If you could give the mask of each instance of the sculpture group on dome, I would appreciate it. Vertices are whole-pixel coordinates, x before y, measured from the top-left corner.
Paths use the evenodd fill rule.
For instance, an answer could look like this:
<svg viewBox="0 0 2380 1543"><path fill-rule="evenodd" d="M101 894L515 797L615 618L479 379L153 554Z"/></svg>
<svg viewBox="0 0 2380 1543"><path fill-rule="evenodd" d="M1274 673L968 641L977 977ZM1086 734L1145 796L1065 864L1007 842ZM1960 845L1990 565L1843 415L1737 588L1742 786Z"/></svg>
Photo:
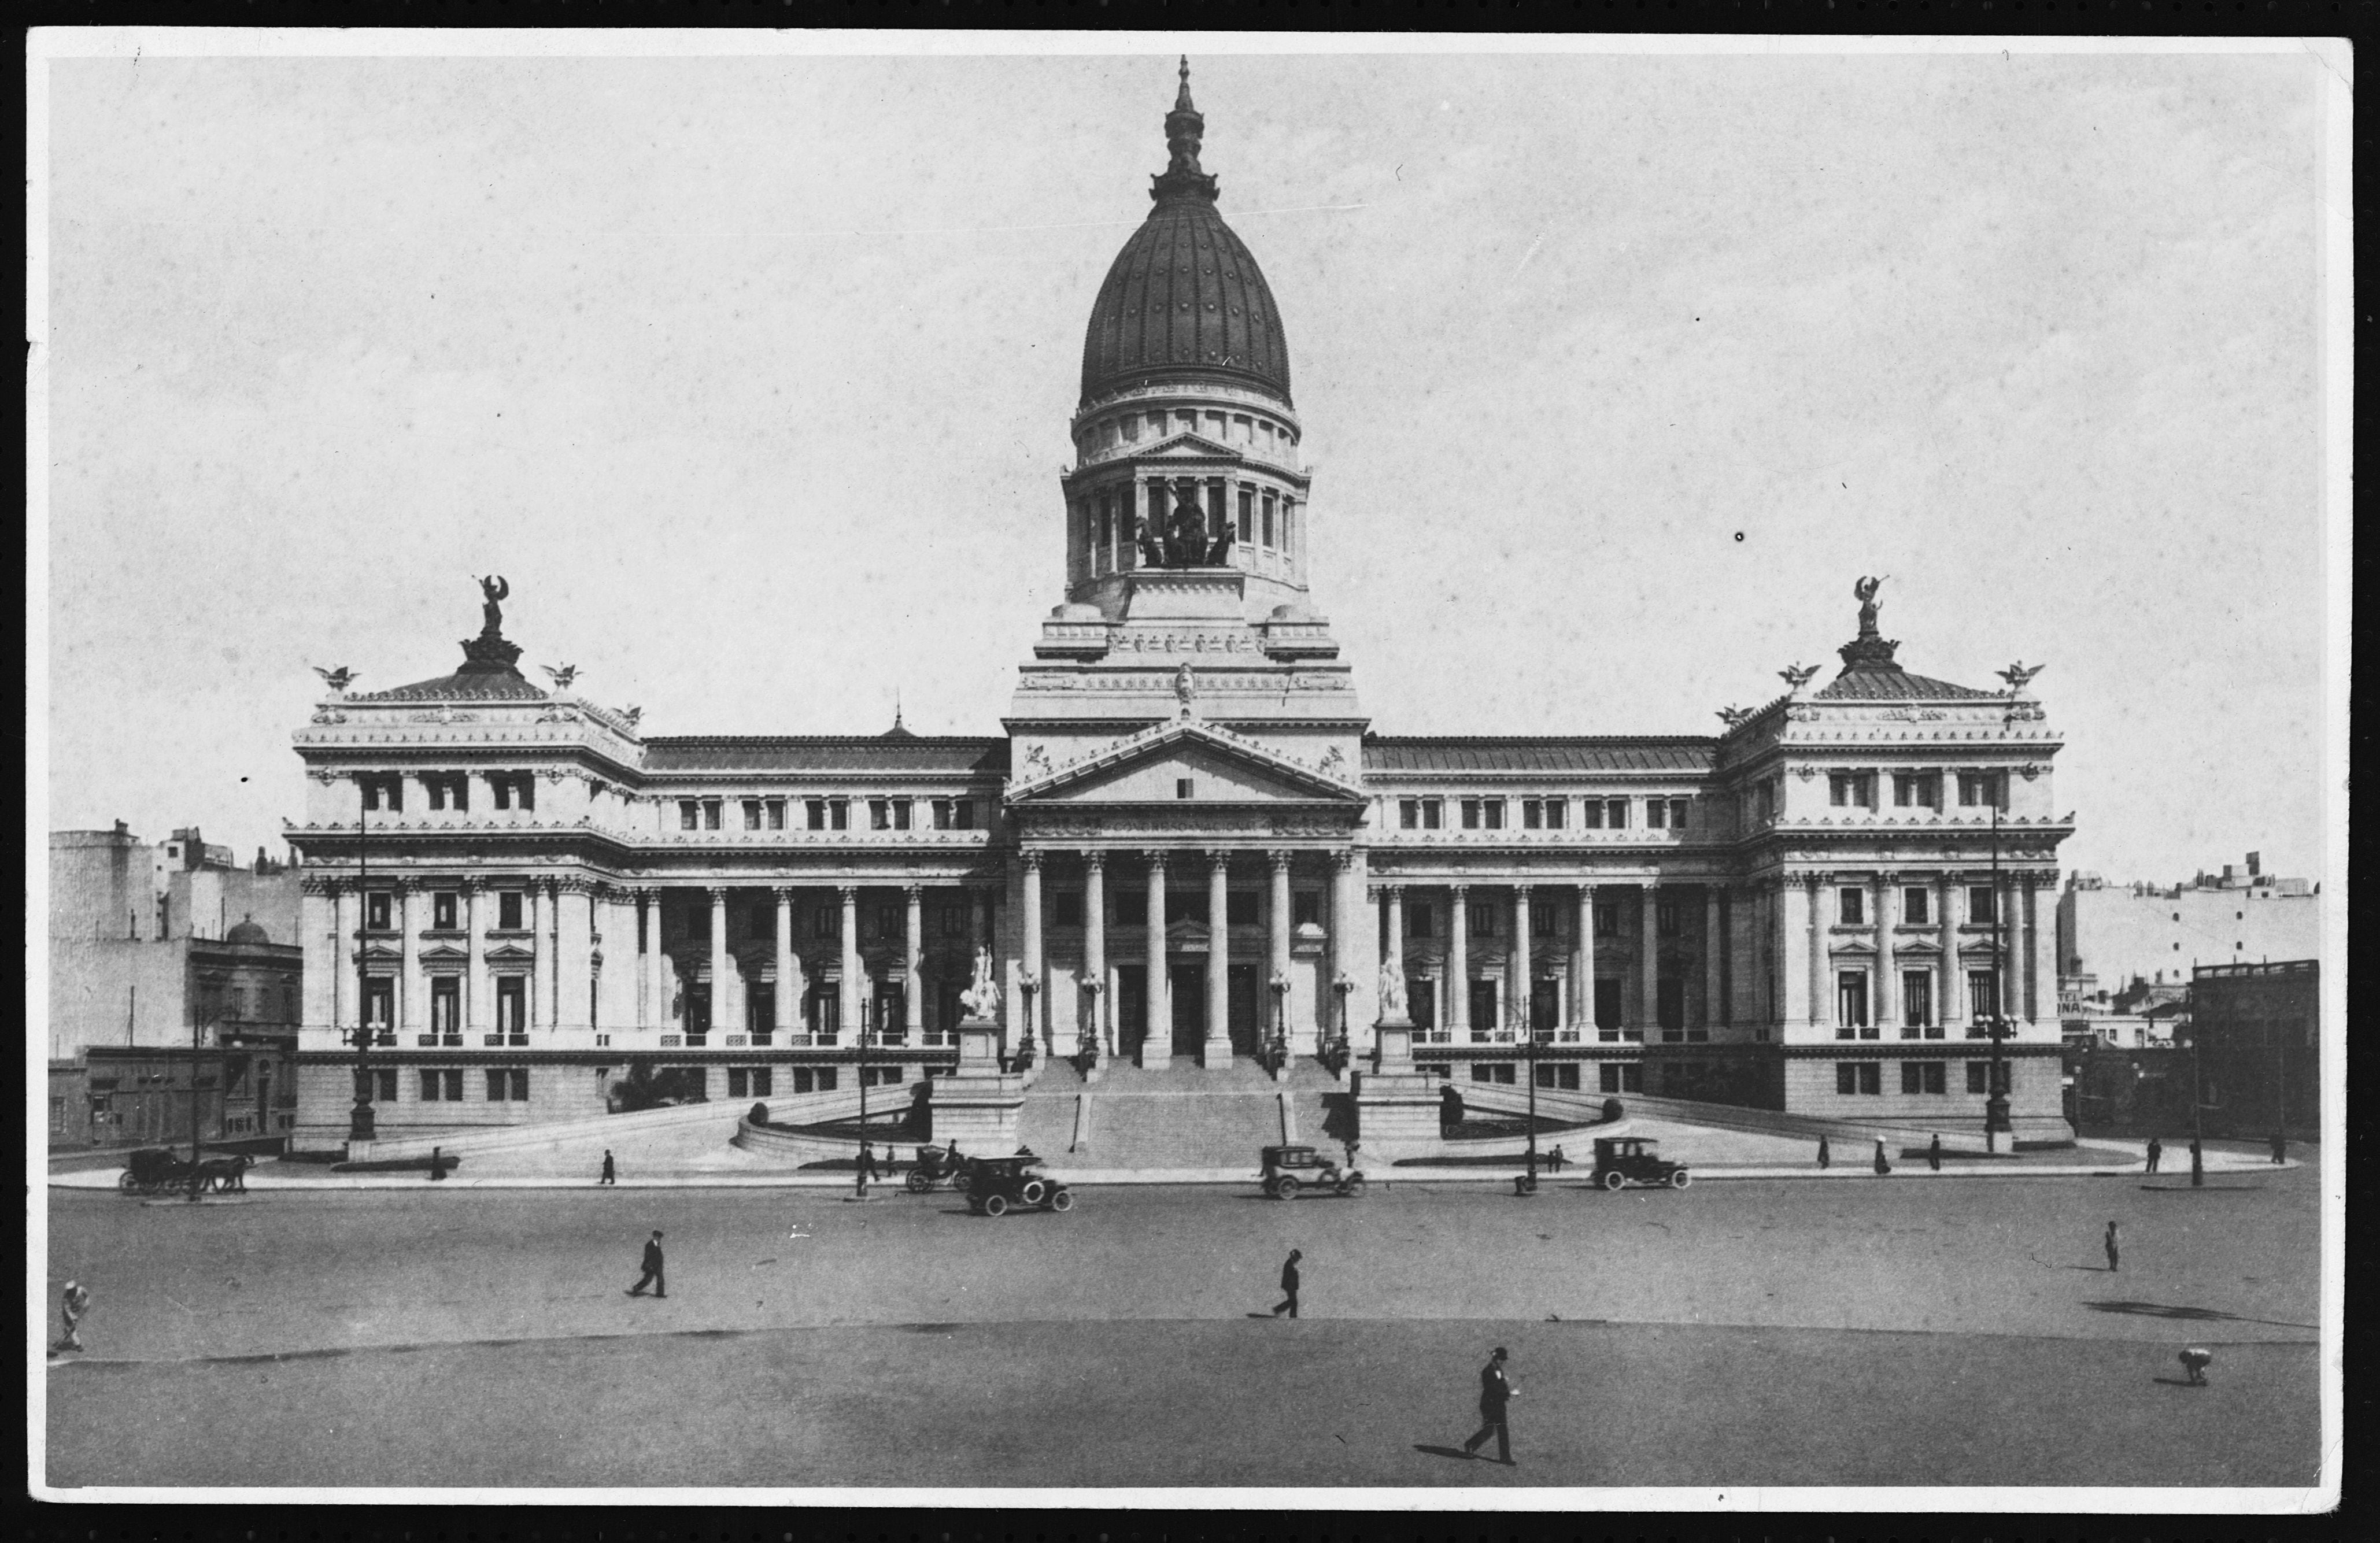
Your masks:
<svg viewBox="0 0 2380 1543"><path fill-rule="evenodd" d="M1229 518L1218 519L1215 535L1209 539L1208 518L1193 487L1176 489L1176 504L1160 529L1153 529L1147 516L1136 517L1135 538L1143 567L1177 568L1228 565L1236 534Z"/></svg>

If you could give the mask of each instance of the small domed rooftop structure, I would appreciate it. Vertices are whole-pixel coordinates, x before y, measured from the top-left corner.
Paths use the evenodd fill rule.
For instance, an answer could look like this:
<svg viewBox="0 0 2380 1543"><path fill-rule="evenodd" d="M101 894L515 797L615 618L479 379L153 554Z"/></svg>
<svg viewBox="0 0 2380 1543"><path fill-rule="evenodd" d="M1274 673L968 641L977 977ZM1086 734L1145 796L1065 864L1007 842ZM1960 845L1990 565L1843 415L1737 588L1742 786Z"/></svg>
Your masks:
<svg viewBox="0 0 2380 1543"><path fill-rule="evenodd" d="M225 934L224 942L229 944L270 944L272 941L266 929L253 920L252 916L246 916L241 922L233 925Z"/></svg>
<svg viewBox="0 0 2380 1543"><path fill-rule="evenodd" d="M1251 252L1217 213L1218 179L1198 165L1204 120L1192 104L1184 60L1176 105L1165 121L1172 159L1167 171L1153 177L1154 209L1116 256L1095 301L1084 346L1081 405L1136 385L1198 380L1253 387L1291 404L1288 350L1273 297Z"/></svg>

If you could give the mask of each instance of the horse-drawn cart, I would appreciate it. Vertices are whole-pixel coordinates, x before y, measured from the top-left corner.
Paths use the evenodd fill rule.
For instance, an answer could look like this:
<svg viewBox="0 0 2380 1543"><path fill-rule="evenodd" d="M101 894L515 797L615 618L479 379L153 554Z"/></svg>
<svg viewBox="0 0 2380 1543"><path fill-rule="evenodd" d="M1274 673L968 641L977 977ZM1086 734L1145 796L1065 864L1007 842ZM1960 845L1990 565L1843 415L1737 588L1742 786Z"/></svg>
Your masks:
<svg viewBox="0 0 2380 1543"><path fill-rule="evenodd" d="M192 1189L195 1178L195 1187L201 1192L245 1192L244 1174L254 1160L245 1153L199 1160L186 1160L169 1148L140 1148L130 1154L128 1166L119 1180L119 1191L126 1196L152 1196Z"/></svg>

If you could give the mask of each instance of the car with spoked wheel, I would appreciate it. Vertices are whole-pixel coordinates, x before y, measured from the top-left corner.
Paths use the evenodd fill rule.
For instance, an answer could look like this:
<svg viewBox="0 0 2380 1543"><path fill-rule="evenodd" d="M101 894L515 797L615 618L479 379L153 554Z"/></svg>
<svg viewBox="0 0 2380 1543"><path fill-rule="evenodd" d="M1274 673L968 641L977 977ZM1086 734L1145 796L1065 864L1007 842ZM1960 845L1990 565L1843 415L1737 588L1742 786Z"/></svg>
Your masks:
<svg viewBox="0 0 2380 1543"><path fill-rule="evenodd" d="M970 1158L962 1160L963 1185L970 1213L999 1218L1014 1210L1047 1210L1064 1212L1074 1208L1074 1197L1069 1187L1038 1171L1040 1160L1028 1153L1008 1158Z"/></svg>
<svg viewBox="0 0 2380 1543"><path fill-rule="evenodd" d="M1362 1173L1351 1168L1343 1168L1308 1145L1281 1145L1260 1148L1259 1185L1266 1195L1281 1201L1293 1198L1305 1188L1355 1198L1363 1196L1366 1181Z"/></svg>

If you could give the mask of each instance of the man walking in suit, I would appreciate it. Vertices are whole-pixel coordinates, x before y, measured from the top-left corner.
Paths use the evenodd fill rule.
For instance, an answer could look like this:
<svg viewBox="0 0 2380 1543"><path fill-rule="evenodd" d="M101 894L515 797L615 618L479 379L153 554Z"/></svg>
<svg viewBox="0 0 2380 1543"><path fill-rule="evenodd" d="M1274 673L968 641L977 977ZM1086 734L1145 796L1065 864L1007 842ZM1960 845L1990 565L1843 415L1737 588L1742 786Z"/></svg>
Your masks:
<svg viewBox="0 0 2380 1543"><path fill-rule="evenodd" d="M616 1174L613 1154L608 1148L603 1151L599 1185L615 1185Z"/></svg>
<svg viewBox="0 0 2380 1543"><path fill-rule="evenodd" d="M625 1294L633 1296L642 1294L647 1284L654 1285L656 1298L665 1299L666 1294L663 1250L662 1246L662 1232L655 1230L643 1248L642 1277Z"/></svg>
<svg viewBox="0 0 2380 1543"><path fill-rule="evenodd" d="M2144 1172L2151 1173L2158 1172L2162 1150L2162 1145L2160 1139L2154 1136L2147 1142Z"/></svg>
<svg viewBox="0 0 2380 1543"><path fill-rule="evenodd" d="M1464 1452L1475 1455L1492 1433L1499 1446L1499 1461L1506 1465L1515 1465L1511 1455L1507 1418L1507 1404L1517 1394L1508 1382L1503 1368L1508 1355L1504 1347L1496 1347L1480 1374L1479 1405L1484 1426L1463 1444Z"/></svg>
<svg viewBox="0 0 2380 1543"><path fill-rule="evenodd" d="M2107 1268L2111 1273L2119 1270L2119 1238L2118 1222L2111 1220L2107 1222L2104 1239L2104 1245L2108 1263Z"/></svg>
<svg viewBox="0 0 2380 1543"><path fill-rule="evenodd" d="M1294 1318L1298 1317L1298 1296L1300 1285L1300 1274L1297 1267L1302 1256L1302 1250L1293 1249L1283 1266L1281 1278L1281 1285L1285 1294L1285 1299L1272 1309L1273 1316L1280 1316L1285 1311L1290 1318Z"/></svg>

